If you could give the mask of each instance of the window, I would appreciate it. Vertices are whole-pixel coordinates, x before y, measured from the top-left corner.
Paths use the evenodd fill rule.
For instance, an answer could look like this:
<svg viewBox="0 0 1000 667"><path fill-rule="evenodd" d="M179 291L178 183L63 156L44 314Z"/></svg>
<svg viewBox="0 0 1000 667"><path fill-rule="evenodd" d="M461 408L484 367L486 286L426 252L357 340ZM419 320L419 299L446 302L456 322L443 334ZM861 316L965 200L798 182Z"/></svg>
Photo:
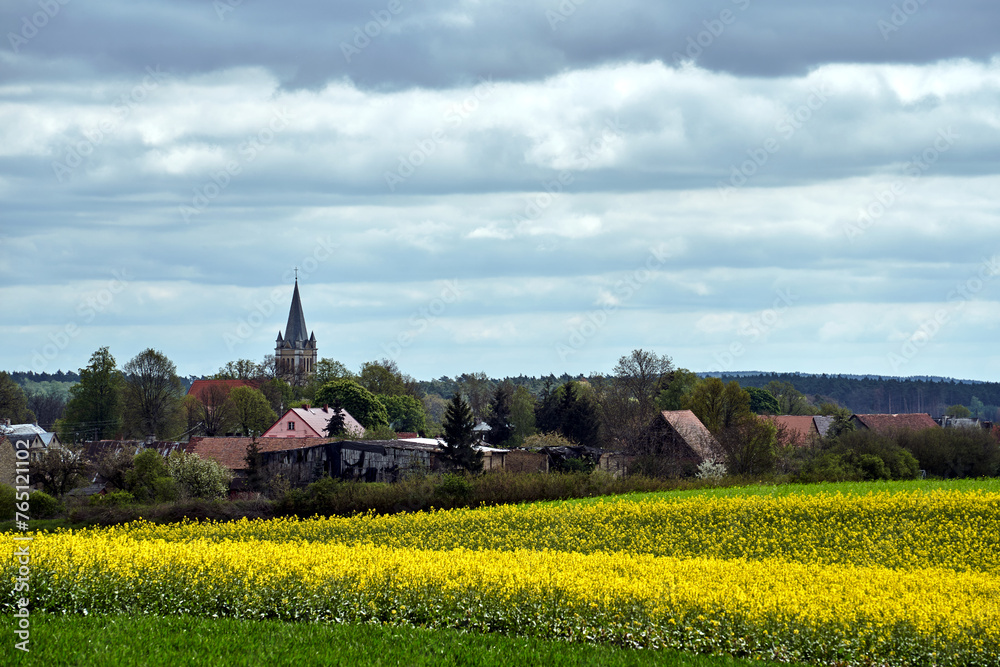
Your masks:
<svg viewBox="0 0 1000 667"><path fill-rule="evenodd" d="M293 421L288 421L287 424L287 430L292 431L296 430L295 429L295 422Z"/></svg>

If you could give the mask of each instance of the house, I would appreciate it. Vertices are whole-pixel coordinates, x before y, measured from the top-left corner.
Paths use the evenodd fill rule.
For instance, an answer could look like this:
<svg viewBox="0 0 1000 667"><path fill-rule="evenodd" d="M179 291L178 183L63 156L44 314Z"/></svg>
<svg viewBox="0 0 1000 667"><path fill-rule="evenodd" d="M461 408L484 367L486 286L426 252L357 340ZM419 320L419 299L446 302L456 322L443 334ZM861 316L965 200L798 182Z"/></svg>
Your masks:
<svg viewBox="0 0 1000 667"><path fill-rule="evenodd" d="M682 475L691 475L700 463L708 459L723 461L724 455L716 439L691 410L662 411L651 425L646 442L632 452L635 456L633 460L640 468L655 474Z"/></svg>
<svg viewBox="0 0 1000 667"><path fill-rule="evenodd" d="M874 431L881 434L889 434L902 430L923 430L929 428L936 428L940 426L926 413L906 413L902 414L854 414L851 419L857 430L865 429Z"/></svg>
<svg viewBox="0 0 1000 667"><path fill-rule="evenodd" d="M328 405L324 405L322 409L306 405L300 408L293 408L288 410L269 428L263 433L262 438L306 438L327 437L326 428L333 415L333 411ZM364 433L364 427L352 416L345 409L341 409L347 434L354 437L361 437Z"/></svg>
<svg viewBox="0 0 1000 667"><path fill-rule="evenodd" d="M779 429L779 444L790 445L800 447L810 445L822 436L814 416L806 415L783 415L777 416L767 415L760 418L771 422ZM826 424L824 429L828 430L830 425Z"/></svg>
<svg viewBox="0 0 1000 667"><path fill-rule="evenodd" d="M48 432L36 424L10 424L8 419L4 424L0 425L0 438L5 436L13 443L26 440L31 460L36 460L46 451L51 448L64 448L55 433Z"/></svg>

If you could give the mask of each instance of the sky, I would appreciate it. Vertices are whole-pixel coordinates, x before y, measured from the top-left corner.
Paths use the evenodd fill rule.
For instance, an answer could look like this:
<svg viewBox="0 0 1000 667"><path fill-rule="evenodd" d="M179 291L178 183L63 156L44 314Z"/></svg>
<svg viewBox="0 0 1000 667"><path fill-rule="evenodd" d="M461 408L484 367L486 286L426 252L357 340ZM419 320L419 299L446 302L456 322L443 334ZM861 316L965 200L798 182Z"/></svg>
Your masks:
<svg viewBox="0 0 1000 667"><path fill-rule="evenodd" d="M1000 12L996 0L803 2L799 0L473 0L262 3L254 0L153 0L137 3L72 0L5 0L0 8L0 366L10 371L78 370L104 345L121 365L150 346L169 356L181 375L211 374L230 359L263 359L285 324L297 269L305 317L323 356L355 370L365 361L389 357L418 380L485 370L491 377L610 372L619 357L639 348L670 356L677 366L703 372L748 370L945 376L997 381L1000 367Z"/></svg>

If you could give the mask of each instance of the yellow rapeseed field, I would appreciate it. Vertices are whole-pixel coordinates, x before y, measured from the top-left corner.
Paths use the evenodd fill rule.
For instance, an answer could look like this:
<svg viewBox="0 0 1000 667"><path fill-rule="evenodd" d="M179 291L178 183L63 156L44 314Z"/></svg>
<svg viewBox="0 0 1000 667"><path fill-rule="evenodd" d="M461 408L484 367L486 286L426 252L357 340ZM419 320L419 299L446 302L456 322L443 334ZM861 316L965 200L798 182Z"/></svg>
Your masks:
<svg viewBox="0 0 1000 667"><path fill-rule="evenodd" d="M837 494L634 500L512 506L400 515L169 525L137 523L111 528L36 535L32 548L31 594L34 609L72 613L118 612L295 619L329 622L376 622L455 627L652 647L663 646L829 664L1000 664L1000 493L938 491L844 496ZM4 565L12 584L17 571L12 560ZM12 535L6 533L7 553L13 552ZM1 602L9 609L13 601L10 592Z"/></svg>

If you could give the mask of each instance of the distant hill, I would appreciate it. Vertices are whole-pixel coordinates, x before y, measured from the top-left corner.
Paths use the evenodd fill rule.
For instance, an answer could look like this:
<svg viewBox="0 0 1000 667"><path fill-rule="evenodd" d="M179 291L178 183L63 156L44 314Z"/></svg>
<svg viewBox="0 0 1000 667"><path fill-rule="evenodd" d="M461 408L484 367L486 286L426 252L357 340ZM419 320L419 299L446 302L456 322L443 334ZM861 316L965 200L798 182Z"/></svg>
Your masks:
<svg viewBox="0 0 1000 667"><path fill-rule="evenodd" d="M958 404L973 408L975 398L982 406L979 416L995 421L1000 403L1000 383L925 376L901 378L872 375L838 375L791 373L733 372L712 375L737 381L742 387L764 387L772 381L789 382L799 391L809 396L816 403L830 399L856 413L885 413L926 412L936 417L941 415L950 406ZM703 377L710 374L698 373Z"/></svg>

